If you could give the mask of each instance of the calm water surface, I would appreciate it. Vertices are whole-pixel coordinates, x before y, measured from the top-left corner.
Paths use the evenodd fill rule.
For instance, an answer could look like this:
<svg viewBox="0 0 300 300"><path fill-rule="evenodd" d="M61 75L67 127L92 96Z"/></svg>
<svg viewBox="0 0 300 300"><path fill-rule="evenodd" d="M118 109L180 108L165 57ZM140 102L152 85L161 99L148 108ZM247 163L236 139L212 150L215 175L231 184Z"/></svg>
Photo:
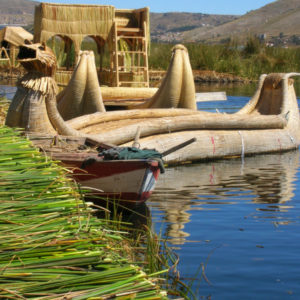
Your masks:
<svg viewBox="0 0 300 300"><path fill-rule="evenodd" d="M161 176L153 195L147 203L151 213L155 230L166 239L180 257L179 269L182 280L189 285L195 277L192 287L197 299L300 299L300 194L299 151L273 155L264 155L239 159L181 166L167 169L165 174ZM227 90L228 101L200 103L199 109L213 111L217 108L221 112L233 112L245 104L254 92L255 85L247 86L213 87L213 90ZM208 86L198 89L206 91L212 88ZM201 268L205 268L205 278L202 274ZM8 84L7 91L11 90Z"/></svg>
<svg viewBox="0 0 300 300"><path fill-rule="evenodd" d="M155 230L163 236L175 250L180 259L179 268L180 274L185 283L190 284L195 277L192 287L197 299L300 299L300 195L299 150L287 153L249 157L239 159L189 165L170 168L161 176L153 195L146 204L150 209ZM231 112L236 110L248 101L249 97L229 97L228 101L201 103L200 109L214 111L217 107L219 111ZM201 274L204 266L206 278Z"/></svg>

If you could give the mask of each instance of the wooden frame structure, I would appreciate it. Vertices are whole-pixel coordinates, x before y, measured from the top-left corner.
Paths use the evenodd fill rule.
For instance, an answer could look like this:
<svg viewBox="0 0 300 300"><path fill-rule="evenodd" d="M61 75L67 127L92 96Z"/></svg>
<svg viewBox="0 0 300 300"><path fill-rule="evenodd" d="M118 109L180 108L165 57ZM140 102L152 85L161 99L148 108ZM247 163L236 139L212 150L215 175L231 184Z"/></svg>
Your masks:
<svg viewBox="0 0 300 300"><path fill-rule="evenodd" d="M72 5L62 4L40 3L35 10L34 37L34 42L46 42L53 37L58 36L65 42L65 54L73 47L75 51L75 62L81 49L83 40L87 37L92 38L95 42L97 46L97 51L100 55L100 64L98 68L98 74L101 84L106 84L110 86L121 87L135 86L136 87L149 87L148 52L150 38L149 23L149 8L133 9L116 9L112 6L100 5ZM66 85L70 78L72 71L72 67L58 69L56 79L61 84ZM107 46L109 53L109 66L107 69L103 68L102 61L105 46Z"/></svg>
<svg viewBox="0 0 300 300"><path fill-rule="evenodd" d="M5 47L1 47L0 50L0 62L8 62L9 68L11 68L12 67L11 60L7 52L7 49Z"/></svg>

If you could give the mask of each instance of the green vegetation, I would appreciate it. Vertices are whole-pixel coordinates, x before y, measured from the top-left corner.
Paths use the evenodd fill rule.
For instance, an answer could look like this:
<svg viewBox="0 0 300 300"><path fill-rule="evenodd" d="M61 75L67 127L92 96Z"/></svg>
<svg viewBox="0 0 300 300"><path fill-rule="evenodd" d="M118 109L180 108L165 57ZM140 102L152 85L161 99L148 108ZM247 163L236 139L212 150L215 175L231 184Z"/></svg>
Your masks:
<svg viewBox="0 0 300 300"><path fill-rule="evenodd" d="M57 59L57 63L58 67L65 67L67 68L71 67L75 65L75 51L74 44L69 41L68 39L64 40L60 37L58 36L54 36L48 40L46 44L47 44L47 46L51 48L56 56Z"/></svg>
<svg viewBox="0 0 300 300"><path fill-rule="evenodd" d="M94 211L92 206L83 202L79 193L72 180L66 177L67 171L38 152L29 141L21 137L12 129L5 127L0 127L0 229L1 235L0 242L1 246L0 259L0 297L7 299L79 299L160 299L165 298L165 293L159 289L153 276L157 277L162 271L150 276L146 275L140 266L132 265L131 250L129 240L125 233L113 231L109 219L100 219L93 216Z"/></svg>
<svg viewBox="0 0 300 300"><path fill-rule="evenodd" d="M233 41L228 41L225 45L189 44L183 44L188 48L191 63L193 70L211 70L226 73L251 79L257 79L262 73L283 72L295 72L300 71L300 48L292 48L268 47L260 42L257 37L249 37L245 44L241 45ZM151 43L151 54L149 58L149 63L150 69L166 70L169 64L171 56L171 50L174 44L167 44Z"/></svg>

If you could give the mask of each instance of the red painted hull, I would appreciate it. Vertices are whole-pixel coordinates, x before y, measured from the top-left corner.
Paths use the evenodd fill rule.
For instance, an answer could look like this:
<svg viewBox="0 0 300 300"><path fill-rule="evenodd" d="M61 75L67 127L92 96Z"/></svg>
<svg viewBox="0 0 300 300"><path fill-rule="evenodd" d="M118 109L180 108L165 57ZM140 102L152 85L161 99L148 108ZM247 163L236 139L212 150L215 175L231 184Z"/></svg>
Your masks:
<svg viewBox="0 0 300 300"><path fill-rule="evenodd" d="M73 177L83 188L87 187L91 194L96 195L102 198L113 200L127 206L133 206L139 203L145 202L151 195L160 172L158 161L141 159L135 160L111 160L107 161L99 159L96 155L87 153L73 153L69 154L64 153L61 157L57 154L52 154L53 158L61 160L67 167L71 168Z"/></svg>

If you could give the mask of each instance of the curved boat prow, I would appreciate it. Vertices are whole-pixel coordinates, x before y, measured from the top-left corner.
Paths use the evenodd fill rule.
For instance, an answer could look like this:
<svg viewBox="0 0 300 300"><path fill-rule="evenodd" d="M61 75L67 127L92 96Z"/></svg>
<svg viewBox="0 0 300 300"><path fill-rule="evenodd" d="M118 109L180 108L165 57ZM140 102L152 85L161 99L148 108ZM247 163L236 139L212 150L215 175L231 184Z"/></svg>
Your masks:
<svg viewBox="0 0 300 300"><path fill-rule="evenodd" d="M149 99L144 103L130 107L131 109L146 108L182 108L186 109L197 110L195 95L195 86L193 74L187 48L180 44L173 46L172 52L172 56L171 61L166 74L159 88L155 94Z"/></svg>
<svg viewBox="0 0 300 300"><path fill-rule="evenodd" d="M77 65L72 75L72 77L68 85L57 97L57 107L60 114L65 121L82 115L98 112L105 112L105 110L98 80L98 77L95 63L95 59L93 51L81 51L78 60Z"/></svg>
<svg viewBox="0 0 300 300"><path fill-rule="evenodd" d="M268 75L264 74L260 76L258 87L256 92L252 98L237 114L246 113L258 113L262 115L284 115L292 111L298 111L298 106L292 79L290 78L293 76L300 76L300 73L272 73Z"/></svg>
<svg viewBox="0 0 300 300"><path fill-rule="evenodd" d="M272 115L280 115L287 120L285 128L291 130L299 142L300 128L300 122L298 105L295 90L293 85L294 81L291 77L300 76L300 73L296 73L272 73L268 75L261 75L256 93L253 97L237 114L249 114Z"/></svg>

